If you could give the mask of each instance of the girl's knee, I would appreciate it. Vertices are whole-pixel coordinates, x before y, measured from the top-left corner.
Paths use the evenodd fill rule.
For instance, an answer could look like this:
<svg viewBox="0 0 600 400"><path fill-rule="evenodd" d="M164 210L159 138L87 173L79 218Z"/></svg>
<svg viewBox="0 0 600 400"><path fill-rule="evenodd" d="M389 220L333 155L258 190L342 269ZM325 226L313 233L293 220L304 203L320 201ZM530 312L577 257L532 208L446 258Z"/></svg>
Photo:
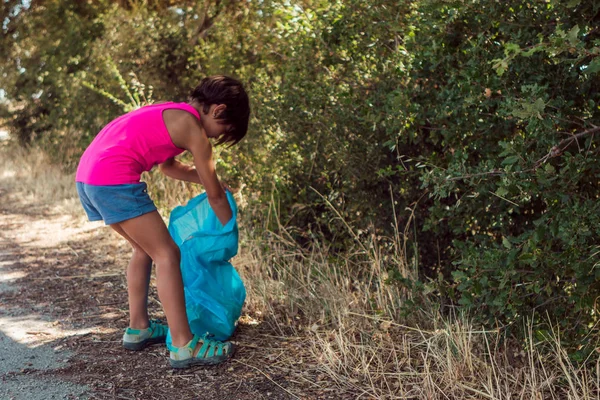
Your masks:
<svg viewBox="0 0 600 400"><path fill-rule="evenodd" d="M174 242L172 245L168 245L163 249L157 253L156 258L153 259L158 266L163 265L175 266L179 268L180 261L180 251L177 245Z"/></svg>
<svg viewBox="0 0 600 400"><path fill-rule="evenodd" d="M144 258L151 259L151 257L140 247L136 245L133 246L133 257L138 258Z"/></svg>

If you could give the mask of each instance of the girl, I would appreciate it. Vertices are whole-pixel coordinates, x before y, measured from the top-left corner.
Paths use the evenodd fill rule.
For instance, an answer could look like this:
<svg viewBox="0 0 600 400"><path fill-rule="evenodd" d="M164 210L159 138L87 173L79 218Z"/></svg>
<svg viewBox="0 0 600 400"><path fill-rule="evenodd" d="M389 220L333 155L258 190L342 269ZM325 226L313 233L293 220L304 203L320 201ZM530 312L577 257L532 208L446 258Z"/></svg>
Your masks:
<svg viewBox="0 0 600 400"><path fill-rule="evenodd" d="M203 184L211 206L220 222L225 225L233 215L223 187L216 175L209 138L216 139L218 144L227 143L234 145L246 135L250 110L248 97L241 83L233 78L222 76L205 77L193 91L189 103L164 103L146 106L117 118L105 126L82 155L76 174L76 184L80 199L90 221L102 220L130 242L133 248L133 254L127 269L127 277L130 323L123 336L123 344L126 349L140 350L151 344L165 342L168 327L149 320L147 310L147 300L152 261L156 264L157 288L171 334L170 361L173 368L184 368L194 365L217 364L231 357L234 349L232 343L215 341L191 334L187 319L182 279L180 269L180 254L155 206L147 193L146 184L140 182L140 174L158 164L164 174L172 178ZM186 150L192 154L195 168L176 161L174 157Z"/></svg>

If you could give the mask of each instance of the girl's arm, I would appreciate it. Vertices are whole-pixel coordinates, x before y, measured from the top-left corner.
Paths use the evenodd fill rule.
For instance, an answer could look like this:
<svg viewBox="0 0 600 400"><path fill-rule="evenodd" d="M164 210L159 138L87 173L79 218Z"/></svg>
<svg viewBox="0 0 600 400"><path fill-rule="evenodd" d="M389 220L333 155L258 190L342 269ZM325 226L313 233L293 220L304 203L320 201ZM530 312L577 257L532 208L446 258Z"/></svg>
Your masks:
<svg viewBox="0 0 600 400"><path fill-rule="evenodd" d="M210 205L220 222L224 225L233 217L231 208L224 189L217 176L214 162L212 154L212 146L204 130L197 119L189 113L184 113L184 117L172 124L168 123L167 124L171 137L175 145L191 152L194 160L195 169L189 167L182 175L189 177L193 170L197 176L197 182L202 183L205 189Z"/></svg>
<svg viewBox="0 0 600 400"><path fill-rule="evenodd" d="M201 184L200 178L195 168L182 163L172 158L159 165L160 171L167 176L174 179Z"/></svg>

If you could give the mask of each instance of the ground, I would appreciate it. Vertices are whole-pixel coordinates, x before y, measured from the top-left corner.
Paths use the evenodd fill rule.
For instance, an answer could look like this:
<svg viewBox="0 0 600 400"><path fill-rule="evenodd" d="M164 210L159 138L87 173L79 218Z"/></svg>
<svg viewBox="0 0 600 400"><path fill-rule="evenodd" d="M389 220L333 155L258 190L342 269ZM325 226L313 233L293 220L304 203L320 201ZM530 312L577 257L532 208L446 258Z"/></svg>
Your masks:
<svg viewBox="0 0 600 400"><path fill-rule="evenodd" d="M127 325L127 302L124 272L130 252L125 242L99 223L89 223L76 213L65 213L63 208L35 203L35 199L19 195L0 185L0 399L219 399L317 399L341 398L341 394L319 388L302 370L303 355L301 339L284 336L246 312L233 339L238 349L235 358L217 367L175 371L169 367L167 350L163 344L138 352L124 351L121 346L122 331ZM155 290L150 295L151 318L164 319ZM298 367L290 370L290 358Z"/></svg>

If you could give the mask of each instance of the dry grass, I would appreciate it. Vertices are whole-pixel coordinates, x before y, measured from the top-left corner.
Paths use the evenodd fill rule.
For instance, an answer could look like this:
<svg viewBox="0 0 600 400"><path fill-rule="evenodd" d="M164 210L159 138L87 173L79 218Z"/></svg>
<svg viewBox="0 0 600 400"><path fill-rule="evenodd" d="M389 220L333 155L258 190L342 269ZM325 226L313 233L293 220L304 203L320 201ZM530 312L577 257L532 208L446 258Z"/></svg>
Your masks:
<svg viewBox="0 0 600 400"><path fill-rule="evenodd" d="M51 204L63 211L70 213L74 210L79 210L79 202L74 182L74 174L65 174L58 166L51 164L49 157L41 149L24 149L7 141L0 141L0 181L4 187L36 203Z"/></svg>
<svg viewBox="0 0 600 400"><path fill-rule="evenodd" d="M477 327L465 316L441 316L432 306L419 310L411 318L403 317L402 308L411 295L402 289L386 283L387 269L391 265L408 279L416 273L404 258L404 232L398 227L393 243L394 254L385 256L378 238L357 238L356 249L343 257L316 243L310 251L298 248L286 230L282 226L278 231L259 236L243 230L240 254L234 261L244 278L249 293L243 321L267 324L276 334L272 342L285 341L293 344L295 351L270 355L270 362L260 372L268 378L284 374L290 378L289 382L311 387L316 398L410 399L596 399L600 397L600 359L596 352L586 365L596 365L591 369L574 365L560 344L560 330L552 325L550 337L545 340L534 339L535 327L524 320L522 329L527 339L520 344L508 339L502 329L486 331ZM0 157L3 185L10 184L13 190L34 197L36 201L56 203L67 209L76 203L72 176L66 176L49 164L41 152L19 150ZM165 209L186 201L197 188L164 179L153 173L145 178L158 194L158 203Z"/></svg>
<svg viewBox="0 0 600 400"><path fill-rule="evenodd" d="M559 326L551 321L543 328L551 333L544 340L534 339L536 328L527 320L522 322L523 341L508 337L504 329L484 330L476 326L465 315L445 316L439 314L434 303L419 309L411 318L403 317L402 309L407 300L412 300L410 293L387 283L387 273L384 267L395 268L406 278L415 278L416 271L404 256L409 226L402 231L396 225L396 234L387 240L385 248L394 248L393 254L385 257L381 238L359 237L347 223L346 228L356 240L356 248L342 257L316 242L311 252L298 248L284 227L257 240L245 244L238 262L244 266L246 283L252 294L249 307L266 312L268 322L276 327L281 333L300 337L311 358L303 364L303 374L312 376L312 382L324 389L356 394L356 398L377 399L600 399L600 357L596 351L586 365L596 365L593 369L574 365L561 345ZM288 366L290 371L297 367L293 360Z"/></svg>
<svg viewBox="0 0 600 400"><path fill-rule="evenodd" d="M325 248L308 253L300 251L282 237L274 235L260 243L246 243L238 263L244 265L246 282L251 292L249 308L261 310L267 315L266 321L276 326L282 335L300 336L310 358L304 362L303 373L311 376L314 383L324 388L356 394L357 398L379 399L597 399L600 395L600 358L594 353L593 370L573 365L560 343L560 330L552 325L550 337L542 341L534 340L534 327L528 322L523 323L523 331L528 339L520 344L506 338L502 329L487 331L477 327L464 316L448 317L431 310L421 310L419 318L408 321L400 317L400 307L407 296L394 287L382 282L380 266L375 258L367 258L363 265L348 260L340 265L332 263ZM364 270L374 271L370 284L354 279ZM260 248L269 248L269 253L261 252Z"/></svg>

